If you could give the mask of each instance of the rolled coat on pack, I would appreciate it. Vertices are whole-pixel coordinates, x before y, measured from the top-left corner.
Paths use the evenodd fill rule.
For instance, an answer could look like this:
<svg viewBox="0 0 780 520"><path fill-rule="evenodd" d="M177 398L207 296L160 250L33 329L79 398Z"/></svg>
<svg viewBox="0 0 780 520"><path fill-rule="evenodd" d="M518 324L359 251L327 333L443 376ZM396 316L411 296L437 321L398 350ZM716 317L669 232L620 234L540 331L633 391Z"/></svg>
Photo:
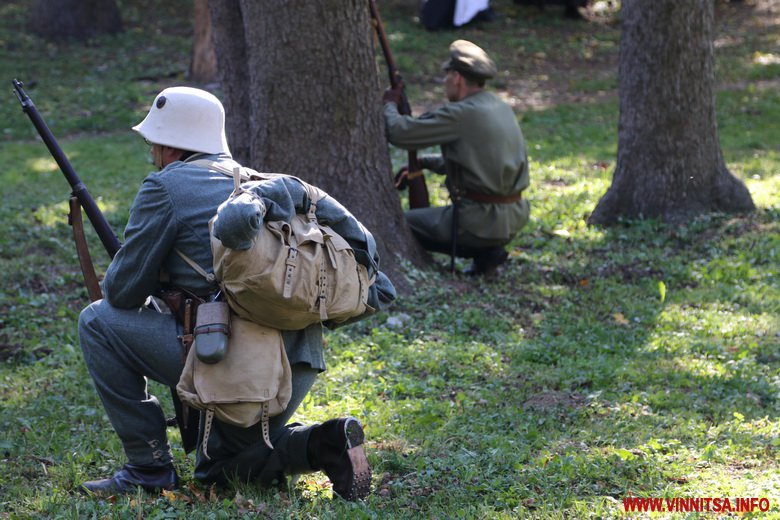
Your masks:
<svg viewBox="0 0 780 520"><path fill-rule="evenodd" d="M281 220L289 223L295 213L307 213L310 203L306 189L299 180L291 176L278 176L267 180L250 181L242 184L242 189L256 196L256 202L251 202L249 197L242 196L231 198L220 206L213 224L214 235L227 247L241 250L250 248L252 238L258 232L257 217L261 207L265 209L264 218L268 221ZM315 188L321 198L317 202L315 214L319 223L330 227L349 243L354 252L356 260L368 269L369 278L376 277L369 288L368 303L375 310L385 310L396 298L395 288L387 276L378 269L379 258L374 237L344 206L321 190Z"/></svg>

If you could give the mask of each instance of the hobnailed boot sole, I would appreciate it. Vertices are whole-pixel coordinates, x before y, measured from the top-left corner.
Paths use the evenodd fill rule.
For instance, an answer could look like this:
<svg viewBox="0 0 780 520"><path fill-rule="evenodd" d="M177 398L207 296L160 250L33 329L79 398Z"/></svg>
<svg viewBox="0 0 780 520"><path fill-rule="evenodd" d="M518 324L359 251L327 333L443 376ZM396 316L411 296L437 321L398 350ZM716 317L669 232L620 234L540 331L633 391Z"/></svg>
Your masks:
<svg viewBox="0 0 780 520"><path fill-rule="evenodd" d="M344 430L347 443L347 452L351 465L353 473L352 484L350 489L346 496L342 495L346 500L353 500L365 498L370 493L370 489L372 477L372 472L365 453L364 446L365 438L362 426L358 420L350 417L345 423Z"/></svg>

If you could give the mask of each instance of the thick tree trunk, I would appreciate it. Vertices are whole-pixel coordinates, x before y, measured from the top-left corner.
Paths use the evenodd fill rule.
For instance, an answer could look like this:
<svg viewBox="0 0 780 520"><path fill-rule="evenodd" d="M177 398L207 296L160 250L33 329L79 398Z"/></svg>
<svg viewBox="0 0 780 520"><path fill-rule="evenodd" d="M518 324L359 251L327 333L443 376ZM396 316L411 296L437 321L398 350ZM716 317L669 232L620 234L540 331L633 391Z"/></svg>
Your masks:
<svg viewBox="0 0 780 520"><path fill-rule="evenodd" d="M596 224L612 224L620 217L637 218L659 218L669 222L683 222L698 214L714 211L739 212L755 209L751 197L744 184L727 170L719 144L715 112L713 35L714 9L711 0L624 0L621 7L622 30L619 74L620 108L617 163L611 187L599 202L589 221Z"/></svg>
<svg viewBox="0 0 780 520"><path fill-rule="evenodd" d="M122 24L121 15L115 0L37 0L30 14L29 27L34 34L51 41L74 40L83 41L101 34L114 34L122 31Z"/></svg>
<svg viewBox="0 0 780 520"><path fill-rule="evenodd" d="M377 69L367 2L363 0L288 2L284 0L244 0L240 2L221 0L209 2L228 121L228 135L234 157L257 169L293 174L324 189L348 208L375 235L382 260L382 269L403 289L406 281L399 269L402 257L421 264L424 254L406 227L397 192L393 187L391 165L384 133Z"/></svg>
<svg viewBox="0 0 780 520"><path fill-rule="evenodd" d="M217 64L212 35L211 22L208 5L208 0L194 0L193 13L193 44L189 74L189 78L194 81L202 83L208 83L216 80L217 74Z"/></svg>

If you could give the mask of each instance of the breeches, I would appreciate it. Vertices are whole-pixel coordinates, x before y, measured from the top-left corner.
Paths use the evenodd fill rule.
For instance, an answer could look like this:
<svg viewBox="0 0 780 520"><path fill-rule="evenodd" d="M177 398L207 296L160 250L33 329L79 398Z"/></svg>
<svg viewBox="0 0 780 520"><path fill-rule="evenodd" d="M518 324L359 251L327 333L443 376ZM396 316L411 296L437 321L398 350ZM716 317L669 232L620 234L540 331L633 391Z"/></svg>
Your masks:
<svg viewBox="0 0 780 520"><path fill-rule="evenodd" d="M98 300L83 310L79 320L79 338L85 361L109 419L122 443L129 463L144 466L164 466L172 461L165 416L157 398L148 392L147 377L172 388L177 384L184 365L183 348L177 336L182 333L173 316L145 308L128 310L115 308L104 300ZM292 366L292 397L286 411L270 420L270 438L276 449L272 452L265 446L258 425L246 429L232 427L215 420L209 440L208 451L213 460L208 461L198 452L195 476L213 481L220 480L221 469L237 469L225 467L240 453L257 445L253 469L247 476L261 476L265 467L273 474L301 472L308 468L305 446L309 429L286 424L313 384L318 372L305 363ZM290 449L297 455L301 443L303 456L289 455Z"/></svg>
<svg viewBox="0 0 780 520"><path fill-rule="evenodd" d="M411 209L405 213L406 220L413 234L426 250L436 252L448 254L452 253L452 236L453 206L449 206ZM504 245L509 242L506 240L488 239L476 236L459 226L456 241L456 255L463 257L474 257L481 250Z"/></svg>

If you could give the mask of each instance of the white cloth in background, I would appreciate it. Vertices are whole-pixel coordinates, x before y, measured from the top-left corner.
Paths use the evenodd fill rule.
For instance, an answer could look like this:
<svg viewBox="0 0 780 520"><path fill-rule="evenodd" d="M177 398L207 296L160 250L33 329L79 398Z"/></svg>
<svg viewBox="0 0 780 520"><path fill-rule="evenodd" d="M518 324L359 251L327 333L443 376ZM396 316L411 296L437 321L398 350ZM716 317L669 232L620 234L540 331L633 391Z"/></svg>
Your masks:
<svg viewBox="0 0 780 520"><path fill-rule="evenodd" d="M489 0L456 0L455 5L455 9L453 19L453 24L457 27L465 24L472 20L476 14L488 8L489 6Z"/></svg>

